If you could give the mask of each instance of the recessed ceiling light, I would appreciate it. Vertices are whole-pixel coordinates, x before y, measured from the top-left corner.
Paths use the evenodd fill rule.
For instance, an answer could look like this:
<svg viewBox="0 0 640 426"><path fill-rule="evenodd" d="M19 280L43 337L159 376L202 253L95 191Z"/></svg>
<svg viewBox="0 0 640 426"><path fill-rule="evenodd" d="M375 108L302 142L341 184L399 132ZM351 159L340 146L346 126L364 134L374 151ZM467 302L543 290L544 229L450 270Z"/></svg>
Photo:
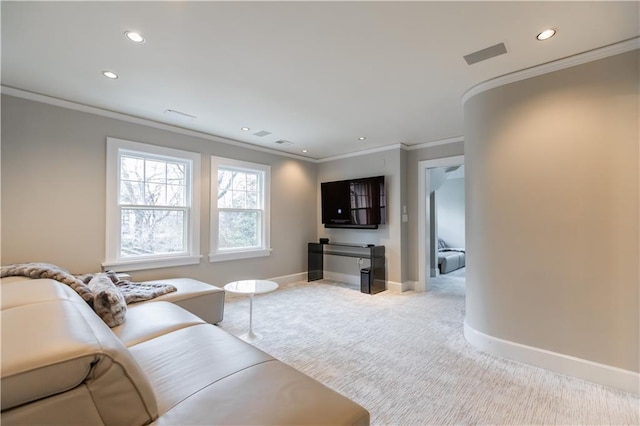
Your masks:
<svg viewBox="0 0 640 426"><path fill-rule="evenodd" d="M542 41L546 40L552 37L556 34L557 31L554 29L547 29L543 31L536 36L537 40Z"/></svg>
<svg viewBox="0 0 640 426"><path fill-rule="evenodd" d="M309 151L305 149L304 150L303 148L302 153L306 153Z"/></svg>
<svg viewBox="0 0 640 426"><path fill-rule="evenodd" d="M106 77L110 79L117 79L118 77L119 76L115 73L111 71L102 71L102 74Z"/></svg>
<svg viewBox="0 0 640 426"><path fill-rule="evenodd" d="M358 137L359 142L360 141L362 141L366 140L366 137Z"/></svg>
<svg viewBox="0 0 640 426"><path fill-rule="evenodd" d="M248 131L251 129L248 127L241 127L241 130L244 131Z"/></svg>
<svg viewBox="0 0 640 426"><path fill-rule="evenodd" d="M145 42L145 38L140 34L136 32L131 31L127 31L126 33L125 31L125 36L131 41L137 43L143 43Z"/></svg>

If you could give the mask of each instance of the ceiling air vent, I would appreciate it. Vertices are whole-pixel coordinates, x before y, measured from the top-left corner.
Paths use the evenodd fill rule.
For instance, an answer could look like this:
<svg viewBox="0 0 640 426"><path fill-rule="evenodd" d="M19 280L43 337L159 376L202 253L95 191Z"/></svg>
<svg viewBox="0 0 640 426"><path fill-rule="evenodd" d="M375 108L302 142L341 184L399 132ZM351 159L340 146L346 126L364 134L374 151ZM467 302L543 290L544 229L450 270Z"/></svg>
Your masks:
<svg viewBox="0 0 640 426"><path fill-rule="evenodd" d="M506 47L503 42L489 47L475 52L464 56L464 58L468 65L471 65L503 54L507 53Z"/></svg>
<svg viewBox="0 0 640 426"><path fill-rule="evenodd" d="M255 136L263 137L271 134L271 132L265 131L264 130L254 133Z"/></svg>
<svg viewBox="0 0 640 426"><path fill-rule="evenodd" d="M165 115L174 119L189 121L195 120L198 117L196 116L179 111L170 109L168 109L164 111Z"/></svg>
<svg viewBox="0 0 640 426"><path fill-rule="evenodd" d="M278 140L274 143L281 145L293 145L293 142L292 142L285 140Z"/></svg>

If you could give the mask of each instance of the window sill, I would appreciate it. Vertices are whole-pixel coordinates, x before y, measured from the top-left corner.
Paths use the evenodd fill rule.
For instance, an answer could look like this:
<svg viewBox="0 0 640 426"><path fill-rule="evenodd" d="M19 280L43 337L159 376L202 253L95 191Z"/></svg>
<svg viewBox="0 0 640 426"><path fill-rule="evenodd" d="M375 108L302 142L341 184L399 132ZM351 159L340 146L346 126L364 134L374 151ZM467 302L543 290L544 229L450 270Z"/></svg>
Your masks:
<svg viewBox="0 0 640 426"><path fill-rule="evenodd" d="M199 256L188 256L174 257L137 260L132 260L110 261L102 263L103 268L117 272L134 271L138 270L162 268L189 265L198 264L203 256L197 255Z"/></svg>
<svg viewBox="0 0 640 426"><path fill-rule="evenodd" d="M262 249L242 251L233 252L229 252L215 253L209 254L209 262L216 262L232 260L244 259L269 256L272 250L271 248L267 249Z"/></svg>

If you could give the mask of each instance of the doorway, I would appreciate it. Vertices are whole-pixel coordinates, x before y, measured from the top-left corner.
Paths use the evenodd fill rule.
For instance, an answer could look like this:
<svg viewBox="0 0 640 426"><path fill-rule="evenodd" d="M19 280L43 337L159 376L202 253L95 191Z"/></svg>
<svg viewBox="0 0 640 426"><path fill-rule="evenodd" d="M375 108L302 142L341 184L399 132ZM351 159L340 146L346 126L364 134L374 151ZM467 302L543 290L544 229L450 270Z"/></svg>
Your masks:
<svg viewBox="0 0 640 426"><path fill-rule="evenodd" d="M419 279L415 291L427 291L429 287L429 280L432 275L438 275L438 233L437 220L438 204L436 190L442 186L446 180L448 174L454 173L464 165L464 156L455 156L432 160L424 160L419 162L419 182L418 186L419 214L419 240L418 249ZM451 245L460 244L459 236L451 238Z"/></svg>
<svg viewBox="0 0 640 426"><path fill-rule="evenodd" d="M464 267L466 263L465 242L465 199L464 176L464 165L428 168L430 181L430 222L429 227L430 237L429 277L434 278L442 274L449 274Z"/></svg>

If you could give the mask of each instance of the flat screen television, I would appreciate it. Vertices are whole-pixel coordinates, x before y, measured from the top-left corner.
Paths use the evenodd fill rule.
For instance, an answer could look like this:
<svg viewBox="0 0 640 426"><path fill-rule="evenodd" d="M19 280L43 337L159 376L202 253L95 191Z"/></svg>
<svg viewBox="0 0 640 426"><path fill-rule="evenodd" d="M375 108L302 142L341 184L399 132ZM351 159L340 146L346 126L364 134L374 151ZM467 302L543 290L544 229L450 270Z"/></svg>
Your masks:
<svg viewBox="0 0 640 426"><path fill-rule="evenodd" d="M322 222L326 228L348 228L377 229L379 225L386 223L386 202L384 176L371 177L321 183L321 204Z"/></svg>

